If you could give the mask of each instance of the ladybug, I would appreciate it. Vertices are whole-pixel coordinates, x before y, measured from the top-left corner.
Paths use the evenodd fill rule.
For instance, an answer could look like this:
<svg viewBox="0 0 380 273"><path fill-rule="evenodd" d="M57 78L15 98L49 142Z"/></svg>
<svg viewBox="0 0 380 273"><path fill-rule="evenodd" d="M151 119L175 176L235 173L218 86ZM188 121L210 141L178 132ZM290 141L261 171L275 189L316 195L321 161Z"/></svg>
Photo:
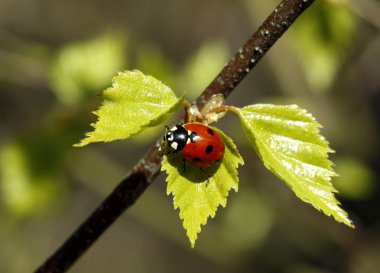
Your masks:
<svg viewBox="0 0 380 273"><path fill-rule="evenodd" d="M218 133L208 126L198 123L188 123L183 125L177 125L169 130L167 127L167 131L164 137L164 141L173 153L181 152L184 160L192 165L202 168L204 168L212 166L218 162L223 158L225 149L224 141Z"/></svg>

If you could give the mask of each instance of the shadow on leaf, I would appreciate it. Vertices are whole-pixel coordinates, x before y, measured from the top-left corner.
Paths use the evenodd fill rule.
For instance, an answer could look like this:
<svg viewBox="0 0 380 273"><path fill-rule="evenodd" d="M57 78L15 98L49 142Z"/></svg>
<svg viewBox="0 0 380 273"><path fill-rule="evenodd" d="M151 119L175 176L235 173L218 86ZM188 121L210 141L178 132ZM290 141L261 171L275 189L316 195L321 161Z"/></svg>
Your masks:
<svg viewBox="0 0 380 273"><path fill-rule="evenodd" d="M174 166L178 171L179 175L185 178L193 183L201 183L208 182L212 178L219 168L222 162L220 162L212 166L206 168L202 168L194 166L189 163L185 161L180 153L174 154L169 152L166 156L170 165Z"/></svg>

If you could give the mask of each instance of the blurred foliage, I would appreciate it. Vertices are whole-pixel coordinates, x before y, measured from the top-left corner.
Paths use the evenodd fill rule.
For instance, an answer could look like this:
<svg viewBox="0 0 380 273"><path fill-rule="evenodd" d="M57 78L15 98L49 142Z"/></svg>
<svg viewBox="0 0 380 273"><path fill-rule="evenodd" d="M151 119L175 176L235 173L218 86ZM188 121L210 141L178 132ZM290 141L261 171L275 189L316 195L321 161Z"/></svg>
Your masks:
<svg viewBox="0 0 380 273"><path fill-rule="evenodd" d="M222 67L226 64L229 59L231 54L224 42L220 40L206 40L202 46L191 56L189 57L189 61L185 64L184 69L182 73L183 80L181 83L181 88L183 88L189 93L188 98L190 101L196 98L199 94L200 90L204 90L208 85L216 76L220 71Z"/></svg>
<svg viewBox="0 0 380 273"><path fill-rule="evenodd" d="M371 169L358 159L347 157L341 157L336 160L337 172L341 175L335 180L335 184L339 192L343 197L355 200L364 200L373 197L377 190L378 184L376 183L374 175Z"/></svg>
<svg viewBox="0 0 380 273"><path fill-rule="evenodd" d="M11 214L18 217L32 214L36 211L47 207L52 200L56 195L54 193L59 185L58 181L54 181L52 176L48 174L40 173L37 168L30 167L44 161L33 160L31 163L28 159L33 156L30 149L25 149L21 143L8 143L2 151L1 156L1 164L0 168L1 172L2 190L4 204ZM43 166L51 171L50 166ZM57 159L56 155L52 160Z"/></svg>
<svg viewBox="0 0 380 273"><path fill-rule="evenodd" d="M258 248L269 233L270 229L274 222L274 218L273 207L265 198L261 197L257 191L248 188L241 190L226 212L225 223L222 227L223 237L225 237L229 245L240 252ZM244 222L244 225L235 224Z"/></svg>
<svg viewBox="0 0 380 273"><path fill-rule="evenodd" d="M126 43L126 38L120 34L111 32L113 33L107 33L88 41L71 44L64 47L58 52L54 58L52 65L50 78L52 89L62 103L69 104L76 104L81 102L82 100L95 93L99 93L99 87L103 87L107 86L114 75L125 67L126 61L124 52Z"/></svg>
<svg viewBox="0 0 380 273"><path fill-rule="evenodd" d="M142 45L136 53L137 54L136 67L138 67L140 71L142 71L147 75L152 75L161 81L171 87L174 82L176 68L174 64L170 60L167 56L164 56L163 52L158 46L148 45Z"/></svg>
<svg viewBox="0 0 380 273"><path fill-rule="evenodd" d="M101 100L95 95L111 84L111 77L121 70L139 69L161 80L179 94L185 91L195 98L273 8L279 1L226 1L122 1L114 0L106 4L101 1L15 1L3 0L0 6L0 272L16 273L30 272L58 246L94 209L122 178L163 131L158 127L137 138L118 143L94 145L79 151L71 148L95 118L90 114ZM261 102L296 103L310 111L324 127L322 131L336 152L334 160L339 177L332 182L339 190L343 208L347 210L358 227L354 232L338 224L298 201L287 187L283 185L261 165L242 135L236 118L228 116L218 125L233 138L246 163L239 171L240 193L231 196L229 207L223 211L202 230L202 238L194 251L190 251L170 199L166 197L162 176L149 188L132 208L107 233L73 268L72 272L124 272L126 268L134 272L367 272L377 272L380 265L379 218L380 194L378 184L380 176L379 140L380 122L380 86L378 74L380 69L379 0L330 1L316 1L279 41L230 97L227 103L240 106Z"/></svg>
<svg viewBox="0 0 380 273"><path fill-rule="evenodd" d="M339 3L328 3L319 1L313 7L313 11L308 13L303 22L295 25L297 43L295 44L301 65L303 66L305 75L313 91L318 92L327 91L332 84L338 72L339 66L346 56L353 41L353 36L357 23L356 17L348 7Z"/></svg>

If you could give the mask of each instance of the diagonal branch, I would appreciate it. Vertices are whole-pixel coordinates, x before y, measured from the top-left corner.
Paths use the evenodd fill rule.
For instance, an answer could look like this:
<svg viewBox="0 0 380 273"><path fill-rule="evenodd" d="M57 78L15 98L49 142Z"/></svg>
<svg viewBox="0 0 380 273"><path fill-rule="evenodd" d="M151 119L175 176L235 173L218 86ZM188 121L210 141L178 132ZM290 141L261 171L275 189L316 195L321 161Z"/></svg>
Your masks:
<svg viewBox="0 0 380 273"><path fill-rule="evenodd" d="M80 257L97 239L122 213L134 203L159 173L163 153L159 149L159 141L139 162L130 173L89 217L67 240L64 244L35 271L35 273L55 273L64 272L77 261ZM283 0L268 17L256 31L239 50L195 102L200 110L214 94L222 94L226 98L258 62L271 47L294 22L315 0Z"/></svg>

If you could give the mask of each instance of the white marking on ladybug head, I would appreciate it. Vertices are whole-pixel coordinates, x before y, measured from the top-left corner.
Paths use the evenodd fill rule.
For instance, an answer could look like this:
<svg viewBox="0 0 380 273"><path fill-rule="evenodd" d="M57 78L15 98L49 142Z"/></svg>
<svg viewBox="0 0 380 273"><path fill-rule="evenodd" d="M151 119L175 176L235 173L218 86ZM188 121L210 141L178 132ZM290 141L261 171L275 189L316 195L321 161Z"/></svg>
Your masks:
<svg viewBox="0 0 380 273"><path fill-rule="evenodd" d="M168 133L167 141L168 141L170 142L174 140L174 135L172 133Z"/></svg>
<svg viewBox="0 0 380 273"><path fill-rule="evenodd" d="M177 126L173 126L170 130L170 132L173 132L177 130Z"/></svg>
<svg viewBox="0 0 380 273"><path fill-rule="evenodd" d="M174 142L170 144L171 148L175 150L177 150L178 146L178 143L176 142Z"/></svg>

